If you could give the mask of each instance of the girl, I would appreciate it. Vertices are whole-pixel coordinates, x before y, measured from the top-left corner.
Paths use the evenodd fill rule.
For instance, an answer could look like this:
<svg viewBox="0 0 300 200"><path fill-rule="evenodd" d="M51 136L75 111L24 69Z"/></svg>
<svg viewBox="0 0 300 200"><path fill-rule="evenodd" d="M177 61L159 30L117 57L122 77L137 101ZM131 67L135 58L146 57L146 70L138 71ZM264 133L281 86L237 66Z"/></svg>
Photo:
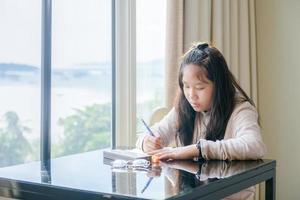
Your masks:
<svg viewBox="0 0 300 200"><path fill-rule="evenodd" d="M192 47L183 57L179 72L179 84L180 90L175 102L175 107L158 123L151 128L155 136L145 134L139 137L136 146L151 155L155 155L160 159L184 159L197 158L227 160L261 159L265 153L265 146L261 138L257 112L252 101L238 84L230 71L222 54L215 48L203 42ZM162 148L169 145L174 138L176 144L176 148Z"/></svg>

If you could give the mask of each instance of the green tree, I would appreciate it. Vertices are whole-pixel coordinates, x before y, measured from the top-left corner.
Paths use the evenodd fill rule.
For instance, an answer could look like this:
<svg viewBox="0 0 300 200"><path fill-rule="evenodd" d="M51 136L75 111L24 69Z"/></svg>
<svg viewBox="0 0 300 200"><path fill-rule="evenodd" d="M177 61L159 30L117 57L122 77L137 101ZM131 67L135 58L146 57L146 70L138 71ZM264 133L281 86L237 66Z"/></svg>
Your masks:
<svg viewBox="0 0 300 200"><path fill-rule="evenodd" d="M61 135L58 143L53 145L53 157L55 157L79 153L98 149L110 147L111 135L111 104L95 104L93 105L84 107L83 109L75 109L75 114L59 119L58 124L63 127L63 134ZM162 96L158 90L155 94L154 98L141 104L137 105L140 112L149 114L159 105L161 105L162 100ZM137 129L142 130L145 128L142 126Z"/></svg>
<svg viewBox="0 0 300 200"><path fill-rule="evenodd" d="M23 126L16 112L12 111L9 111L5 113L2 121L4 122L4 127L0 129L0 167L13 165L23 163L28 160L29 160L32 153L32 150L30 145L26 138L22 135L26 132L30 132L29 128L25 126Z"/></svg>
<svg viewBox="0 0 300 200"><path fill-rule="evenodd" d="M95 104L91 106L88 106L82 109L75 109L75 114L72 115L65 118L61 118L58 123L61 126L63 126L64 131L60 142L55 146L53 151L54 157L72 154L103 148L110 146L111 118L111 104Z"/></svg>

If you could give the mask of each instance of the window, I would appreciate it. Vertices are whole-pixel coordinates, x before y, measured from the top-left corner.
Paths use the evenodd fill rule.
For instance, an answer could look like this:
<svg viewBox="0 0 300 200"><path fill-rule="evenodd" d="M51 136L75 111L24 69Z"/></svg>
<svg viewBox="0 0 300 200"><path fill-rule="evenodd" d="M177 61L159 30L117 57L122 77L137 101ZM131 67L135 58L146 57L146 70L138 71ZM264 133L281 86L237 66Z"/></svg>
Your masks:
<svg viewBox="0 0 300 200"><path fill-rule="evenodd" d="M40 89L41 82L40 79L41 69L40 65L41 61L41 55L40 51L41 41L41 1L37 0L30 0L26 1L18 0L1 0L0 5L0 25L1 29L0 34L0 103L0 167L8 166L38 160L40 153Z"/></svg>
<svg viewBox="0 0 300 200"><path fill-rule="evenodd" d="M156 0L151 1L143 0L138 0L136 3L136 40L137 38L136 47L137 45L136 54L137 66L136 75L136 83L137 119L142 118L147 121L149 121L150 116L156 108L164 106L164 64L165 53L166 17L166 1ZM138 119L137 124L137 132L145 131L145 128ZM152 14L154 10L156 14Z"/></svg>
<svg viewBox="0 0 300 200"><path fill-rule="evenodd" d="M0 166L7 166L39 159L40 151L41 111L41 58L45 56L41 50L41 44L43 32L41 25L43 1L49 10L52 4L52 11L48 17L52 19L52 24L48 24L52 29L51 41L46 44L51 52L51 77L52 81L51 90L51 134L52 156L54 157L107 147L111 146L111 125L112 91L111 84L112 80L111 33L111 1L103 0L81 0L77 1L63 0L52 0L47 1L33 0L24 2L19 0L1 1L0 10L0 23L1 27L0 38L1 45L0 54L0 71L1 81L0 90L1 94L0 121L0 137L1 141Z"/></svg>
<svg viewBox="0 0 300 200"><path fill-rule="evenodd" d="M111 97L112 93L111 84L112 71L111 62L111 1L103 0L52 0L52 91L51 95L52 99L51 126L52 156L54 157L84 152L97 149L110 147L111 143Z"/></svg>
<svg viewBox="0 0 300 200"><path fill-rule="evenodd" d="M52 157L56 157L110 147L117 141L118 146L134 146L137 131L144 130L136 119L143 118L147 121L154 108L163 106L164 96L164 69L165 19L166 1L128 0L29 0L25 2L18 0L1 0L0 5L0 24L1 28L0 37L0 97L1 101L0 108L0 167L48 158L50 148ZM152 10L158 11L154 16ZM50 143L48 135L51 137L51 148Z"/></svg>

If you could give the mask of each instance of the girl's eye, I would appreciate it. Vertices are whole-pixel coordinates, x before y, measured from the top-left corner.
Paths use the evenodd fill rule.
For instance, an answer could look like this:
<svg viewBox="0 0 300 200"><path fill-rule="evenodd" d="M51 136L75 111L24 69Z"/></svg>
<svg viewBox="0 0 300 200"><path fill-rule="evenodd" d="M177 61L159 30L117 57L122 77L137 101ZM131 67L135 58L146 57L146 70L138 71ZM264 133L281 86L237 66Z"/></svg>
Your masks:
<svg viewBox="0 0 300 200"><path fill-rule="evenodd" d="M190 86L184 85L184 88L188 89L189 87Z"/></svg>
<svg viewBox="0 0 300 200"><path fill-rule="evenodd" d="M203 90L205 88L203 87L198 87L195 89L199 90Z"/></svg>

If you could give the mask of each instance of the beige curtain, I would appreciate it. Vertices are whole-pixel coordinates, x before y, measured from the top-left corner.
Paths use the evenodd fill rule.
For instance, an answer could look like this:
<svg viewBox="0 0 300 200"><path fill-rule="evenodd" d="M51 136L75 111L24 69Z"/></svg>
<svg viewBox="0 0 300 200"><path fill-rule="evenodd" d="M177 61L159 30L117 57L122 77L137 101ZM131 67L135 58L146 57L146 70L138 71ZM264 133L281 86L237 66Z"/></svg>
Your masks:
<svg viewBox="0 0 300 200"><path fill-rule="evenodd" d="M173 106L173 102L177 88L177 83L179 60L182 55L184 51L183 47L184 35L184 26L183 22L184 16L184 0L167 0L167 11L166 38L166 60L165 77L166 99L166 104L165 102L167 108L171 108Z"/></svg>
<svg viewBox="0 0 300 200"><path fill-rule="evenodd" d="M219 48L224 55L232 72L238 80L243 89L251 96L253 100L257 103L257 83L256 60L255 15L254 0L213 0L211 7L211 35L210 42L218 48Z"/></svg>
<svg viewBox="0 0 300 200"><path fill-rule="evenodd" d="M218 48L224 55L232 72L235 76L244 90L251 96L255 103L257 103L256 47L255 40L255 11L254 0L167 0L167 13L166 67L165 71L166 75L166 105L168 108L172 107L178 83L177 78L179 64L179 60L182 55L189 47L193 42L200 41L205 41L209 42Z"/></svg>
<svg viewBox="0 0 300 200"><path fill-rule="evenodd" d="M255 18L255 9L254 0L167 0L167 14L166 57L166 81L165 85L166 89L166 107L171 109L178 85L177 79L179 64L179 59L190 46L194 42L201 41L205 41L210 43L217 47L223 54L228 64L230 69L242 87L257 105L257 81L256 58ZM258 199L259 193L257 186L256 199Z"/></svg>

